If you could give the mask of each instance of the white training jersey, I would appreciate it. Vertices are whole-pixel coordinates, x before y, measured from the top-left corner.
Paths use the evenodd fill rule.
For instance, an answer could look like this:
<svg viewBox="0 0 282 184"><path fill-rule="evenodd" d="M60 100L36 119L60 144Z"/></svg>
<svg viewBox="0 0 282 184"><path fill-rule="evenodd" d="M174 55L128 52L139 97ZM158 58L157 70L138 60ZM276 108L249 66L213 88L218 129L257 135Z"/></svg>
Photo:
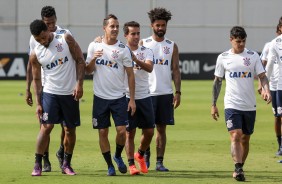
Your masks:
<svg viewBox="0 0 282 184"><path fill-rule="evenodd" d="M158 42L153 39L151 35L150 37L143 39L143 46L144 46L152 50L154 55L154 66L153 70L149 75L149 80L150 94L153 96L159 95L172 94L173 92L172 84L171 65L173 50L174 46L174 42L165 38L162 42Z"/></svg>
<svg viewBox="0 0 282 184"><path fill-rule="evenodd" d="M279 73L278 64L277 60L274 61L273 71L269 78L269 87L271 91L275 91L277 90L278 78ZM260 57L262 61L264 61L262 60L268 61L267 56L268 58L269 48L271 44L271 42L267 42L264 47L263 49Z"/></svg>
<svg viewBox="0 0 282 184"><path fill-rule="evenodd" d="M28 52L29 56L31 53L37 45L39 45L41 44L37 42L33 36L34 35L31 35L29 43L29 54ZM63 33L68 32L70 34L71 34L69 30L61 28L60 26L56 25L56 29L55 33L60 34L65 34ZM41 74L42 86L44 86L44 72L45 71L41 70Z"/></svg>
<svg viewBox="0 0 282 184"><path fill-rule="evenodd" d="M149 97L149 81L148 83L149 78L149 74L148 72L144 70L134 62L133 63L134 67L133 67L135 78L135 99L143 99ZM135 55L138 60L143 61L148 61L153 62L154 56L153 57L153 52L149 49L143 46L139 46L137 50L133 51L132 51ZM127 74L125 80L126 91L126 95L129 99L130 96L128 82Z"/></svg>
<svg viewBox="0 0 282 184"><path fill-rule="evenodd" d="M76 82L76 63L71 54L69 48L68 44L65 39L65 34L61 34L53 33L54 36L53 39L47 48L45 46L41 45L36 46L34 50L38 60L44 72L45 80L43 91L47 93L50 93L58 95L72 95L75 88Z"/></svg>
<svg viewBox="0 0 282 184"><path fill-rule="evenodd" d="M126 92L124 83L125 77L125 67L133 67L132 62L132 58L131 54L130 49L118 40L116 44L112 45L105 44L103 41L100 43L95 42L91 42L88 48L87 58L86 59L86 63L89 63L93 57L95 51L102 50L103 48L103 55L95 60L95 67L93 77L94 87L94 94L100 98L107 99L117 99L125 96Z"/></svg>
<svg viewBox="0 0 282 184"><path fill-rule="evenodd" d="M256 110L256 101L254 87L254 76L259 74L265 72L264 68L261 62L259 55L255 52L249 50L245 48L243 52L239 54L235 54L230 50L223 53L218 56L214 75L221 78L225 75L226 84L226 88L225 92L224 103L225 109L230 108L245 111L251 111Z"/></svg>
<svg viewBox="0 0 282 184"><path fill-rule="evenodd" d="M278 73L279 71L278 77L277 90L282 90L282 35L279 36L275 38L275 39L271 41L269 49L268 58L267 56L268 61L266 66L267 76L269 79L273 72L275 72L274 70L275 62L278 62Z"/></svg>

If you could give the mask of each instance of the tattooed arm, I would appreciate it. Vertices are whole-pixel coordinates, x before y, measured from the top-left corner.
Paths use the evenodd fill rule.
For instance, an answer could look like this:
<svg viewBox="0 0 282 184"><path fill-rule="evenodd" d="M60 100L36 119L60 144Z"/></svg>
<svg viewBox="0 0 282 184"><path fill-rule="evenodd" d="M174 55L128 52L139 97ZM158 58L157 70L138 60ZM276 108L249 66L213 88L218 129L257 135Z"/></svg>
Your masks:
<svg viewBox="0 0 282 184"><path fill-rule="evenodd" d="M213 119L217 121L218 117L219 119L218 107L217 109L216 104L218 97L219 96L222 84L222 78L215 76L215 78L213 84L212 97L212 101L211 114L213 118Z"/></svg>

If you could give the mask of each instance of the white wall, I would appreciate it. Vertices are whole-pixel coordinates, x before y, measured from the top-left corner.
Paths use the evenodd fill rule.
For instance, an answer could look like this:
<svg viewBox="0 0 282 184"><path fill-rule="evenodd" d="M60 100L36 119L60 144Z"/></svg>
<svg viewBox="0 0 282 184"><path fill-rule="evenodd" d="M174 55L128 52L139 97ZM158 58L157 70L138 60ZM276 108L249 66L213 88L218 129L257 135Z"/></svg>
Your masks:
<svg viewBox="0 0 282 184"><path fill-rule="evenodd" d="M282 13L281 10L282 4L282 0L179 0L109 0L109 9L108 13L114 13L119 19L121 28L124 22L135 20L141 24L141 36L144 37L151 35L150 22L147 13L152 7L164 7L170 10L173 15L172 20L168 23L167 37L175 41L179 47L181 53L216 53L224 51L230 47L229 40L229 31L232 26L239 25L245 27L248 35L247 43L247 47L260 52L265 42L271 40L275 35L275 28ZM40 12L42 7L46 5L54 6L56 10L58 19L58 24L62 26L70 29L82 48L83 52L87 51L88 44L98 35L102 35L102 21L105 16L105 0L0 0L0 53L17 52L22 53L28 51L28 41L30 36L29 27L30 22L36 19L40 19ZM120 29L120 39L124 41L122 29Z"/></svg>

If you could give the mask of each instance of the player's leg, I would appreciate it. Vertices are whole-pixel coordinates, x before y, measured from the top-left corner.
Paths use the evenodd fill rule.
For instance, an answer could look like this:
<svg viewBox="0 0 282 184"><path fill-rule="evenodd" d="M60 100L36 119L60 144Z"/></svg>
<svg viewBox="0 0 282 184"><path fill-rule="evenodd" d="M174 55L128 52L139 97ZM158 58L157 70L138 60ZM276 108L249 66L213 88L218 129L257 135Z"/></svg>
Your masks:
<svg viewBox="0 0 282 184"><path fill-rule="evenodd" d="M282 155L281 140L281 117L278 113L277 110L277 106L278 102L279 104L281 103L278 96L277 97L278 93L277 91L271 91L272 101L272 109L274 116L274 127L277 143L278 145L278 149L276 155L280 156Z"/></svg>
<svg viewBox="0 0 282 184"><path fill-rule="evenodd" d="M75 175L76 174L72 168L71 166L71 162L74 148L75 147L76 139L76 130L75 126L74 128L66 127L65 125L64 129L65 133L64 144L64 158L62 168L63 174L71 175Z"/></svg>
<svg viewBox="0 0 282 184"><path fill-rule="evenodd" d="M116 150L114 155L113 158L117 165L120 172L124 174L125 173L127 172L127 168L122 159L121 154L124 148L126 139L126 126L128 122L128 117L126 96L123 97L112 101L110 107L113 119L115 123L116 131Z"/></svg>
<svg viewBox="0 0 282 184"><path fill-rule="evenodd" d="M43 159L43 165L42 172L51 172L51 164L49 160L49 149L50 139L50 135L49 135L47 143L47 146L44 152Z"/></svg>
<svg viewBox="0 0 282 184"><path fill-rule="evenodd" d="M136 168L134 160L134 155L135 145L134 140L136 132L136 128L133 128L133 130L130 126L130 120L129 122L129 126L127 126L126 139L125 148L128 161L129 169L130 174L133 175L138 175L140 173L138 169Z"/></svg>
<svg viewBox="0 0 282 184"><path fill-rule="evenodd" d="M61 123L61 133L60 140L61 140L59 149L56 153L56 156L59 162L60 169L61 168L62 168L64 156L64 147L65 131L63 126Z"/></svg>

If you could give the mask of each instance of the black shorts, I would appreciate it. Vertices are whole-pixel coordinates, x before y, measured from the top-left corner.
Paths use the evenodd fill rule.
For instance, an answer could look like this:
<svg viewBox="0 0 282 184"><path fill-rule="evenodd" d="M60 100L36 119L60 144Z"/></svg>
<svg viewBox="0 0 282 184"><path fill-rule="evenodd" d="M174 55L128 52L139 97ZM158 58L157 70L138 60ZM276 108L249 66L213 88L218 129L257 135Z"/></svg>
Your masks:
<svg viewBox="0 0 282 184"><path fill-rule="evenodd" d="M69 128L73 128L77 126L80 126L80 119L79 102L75 100L74 99L73 95L57 95L43 92L42 95L42 103L43 111L42 116L41 123L52 124L56 124L60 123Z"/></svg>
<svg viewBox="0 0 282 184"><path fill-rule="evenodd" d="M281 117L282 115L282 90L277 90L276 97L277 109L276 107L277 116Z"/></svg>
<svg viewBox="0 0 282 184"><path fill-rule="evenodd" d="M128 112L128 125L126 126L126 130L129 131L136 128L137 127L143 129L153 128L155 127L155 123L153 107L151 97L147 97L147 98L135 100L136 106L136 111L134 115L132 116L131 117L131 112ZM129 98L127 98L127 102L129 102Z"/></svg>
<svg viewBox="0 0 282 184"><path fill-rule="evenodd" d="M155 120L155 124L161 124L170 125L174 125L174 113L173 98L173 94L169 94L167 95L151 96L154 110Z"/></svg>
<svg viewBox="0 0 282 184"><path fill-rule="evenodd" d="M112 100L103 99L98 97L94 95L93 103L92 120L93 128L96 129L102 129L107 128L111 126L110 116L112 113L112 117L116 126L125 126L128 124L127 109L127 105L126 98L125 96L121 98Z"/></svg>
<svg viewBox="0 0 282 184"><path fill-rule="evenodd" d="M243 132L243 133L247 135L251 135L254 131L255 120L256 116L256 111L242 111L234 109L225 109L225 116L226 126L228 130L229 131L237 129L241 129Z"/></svg>

